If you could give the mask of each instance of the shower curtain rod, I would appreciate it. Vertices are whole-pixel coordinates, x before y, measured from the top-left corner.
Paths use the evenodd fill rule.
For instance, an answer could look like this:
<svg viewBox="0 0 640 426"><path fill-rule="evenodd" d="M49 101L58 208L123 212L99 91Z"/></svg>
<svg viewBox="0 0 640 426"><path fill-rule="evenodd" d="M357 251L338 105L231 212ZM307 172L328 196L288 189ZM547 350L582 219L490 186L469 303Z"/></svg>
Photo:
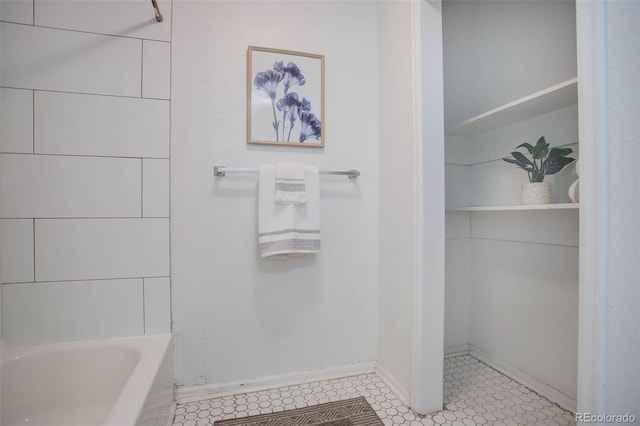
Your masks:
<svg viewBox="0 0 640 426"><path fill-rule="evenodd" d="M256 173L259 171L258 168L233 168L222 166L214 166L214 176L218 176L220 177L225 176L227 172L234 173ZM336 170L321 171L318 173L325 175L344 175L351 179L360 176L360 170L351 169L351 170L342 171Z"/></svg>
<svg viewBox="0 0 640 426"><path fill-rule="evenodd" d="M151 0L152 6L154 7L155 11L155 18L158 22L162 22L163 21L163 17L160 11L156 0Z"/></svg>

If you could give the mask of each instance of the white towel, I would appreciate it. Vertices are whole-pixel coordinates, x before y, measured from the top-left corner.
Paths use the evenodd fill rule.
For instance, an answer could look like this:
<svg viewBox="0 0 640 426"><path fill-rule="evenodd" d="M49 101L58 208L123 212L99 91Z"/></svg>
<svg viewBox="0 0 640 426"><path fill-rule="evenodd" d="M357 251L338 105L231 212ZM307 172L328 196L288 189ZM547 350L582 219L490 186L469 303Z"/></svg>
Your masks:
<svg viewBox="0 0 640 426"><path fill-rule="evenodd" d="M303 204L283 204L275 202L275 165L261 165L259 171L258 229L259 235L259 246L261 257L265 258L272 256L307 253L316 253L320 251L319 188L319 176L317 167L304 166L304 174L307 197L307 202Z"/></svg>
<svg viewBox="0 0 640 426"><path fill-rule="evenodd" d="M307 199L304 170L304 165L297 163L276 163L275 173L275 201L279 203L288 204L296 204L305 203Z"/></svg>

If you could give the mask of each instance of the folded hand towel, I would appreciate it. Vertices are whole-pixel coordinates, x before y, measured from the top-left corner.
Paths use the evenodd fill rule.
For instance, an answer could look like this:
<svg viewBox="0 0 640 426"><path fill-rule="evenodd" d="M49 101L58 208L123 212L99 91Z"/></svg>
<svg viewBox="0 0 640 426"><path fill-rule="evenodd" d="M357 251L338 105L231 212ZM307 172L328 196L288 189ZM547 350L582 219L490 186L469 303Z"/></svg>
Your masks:
<svg viewBox="0 0 640 426"><path fill-rule="evenodd" d="M276 163L275 170L275 201L279 203L288 204L294 204L305 203L307 199L304 170L304 165L296 163Z"/></svg>
<svg viewBox="0 0 640 426"><path fill-rule="evenodd" d="M319 176L317 167L303 166L307 198L307 202L303 204L285 204L277 203L275 199L275 167L271 165L261 165L259 171L259 188L258 217L259 245L261 257L265 258L272 256L305 253L316 253L320 251L319 191Z"/></svg>

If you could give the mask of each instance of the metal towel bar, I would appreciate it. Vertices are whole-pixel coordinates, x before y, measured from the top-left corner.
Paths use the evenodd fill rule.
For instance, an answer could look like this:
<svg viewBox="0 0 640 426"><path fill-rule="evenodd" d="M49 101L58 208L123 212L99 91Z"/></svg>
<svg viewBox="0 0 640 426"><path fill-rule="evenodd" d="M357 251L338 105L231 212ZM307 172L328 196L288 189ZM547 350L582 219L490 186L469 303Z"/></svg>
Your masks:
<svg viewBox="0 0 640 426"><path fill-rule="evenodd" d="M214 176L222 177L226 175L227 172L234 173L257 173L259 169L255 168L233 168L222 166L214 166ZM341 171L337 170L321 171L318 173L325 175L344 175L351 179L360 176L359 170L351 169L352 170Z"/></svg>

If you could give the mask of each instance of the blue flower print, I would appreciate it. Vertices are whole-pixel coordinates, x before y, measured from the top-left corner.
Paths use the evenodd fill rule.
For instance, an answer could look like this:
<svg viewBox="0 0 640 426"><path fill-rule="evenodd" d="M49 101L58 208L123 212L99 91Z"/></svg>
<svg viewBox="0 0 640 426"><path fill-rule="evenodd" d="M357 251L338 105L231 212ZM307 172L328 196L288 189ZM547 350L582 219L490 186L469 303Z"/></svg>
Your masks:
<svg viewBox="0 0 640 426"><path fill-rule="evenodd" d="M284 67L284 61L278 61L274 63L273 69L275 72L282 73L283 77L284 96L281 100L287 97L289 90L292 86L297 84L302 86L307 82L296 63L290 62ZM285 140L285 123L287 111L285 110L282 117L283 128L282 129L282 139ZM295 120L295 116L290 115L291 126L292 125ZM291 130L290 126L289 133Z"/></svg>
<svg viewBox="0 0 640 426"><path fill-rule="evenodd" d="M299 141L302 143L309 138L319 140L321 136L321 123L314 114L306 111L300 113L301 129Z"/></svg>
<svg viewBox="0 0 640 426"><path fill-rule="evenodd" d="M280 72L272 70L265 70L267 71L257 73L254 79L254 85L257 89L262 90L273 100L275 100L278 83L284 78L284 74Z"/></svg>
<svg viewBox="0 0 640 426"><path fill-rule="evenodd" d="M304 142L311 139L320 140L322 127L321 122L312 112L312 104L307 98L300 95L300 91L304 92L307 81L298 65L293 62L276 61L271 69L256 73L253 83L256 90L261 91L267 95L271 101L273 116L272 126L275 132L276 141L290 142L294 127L300 122L300 131L299 142ZM302 88L296 93L290 90L297 85ZM276 109L282 113L281 119L278 120Z"/></svg>
<svg viewBox="0 0 640 426"><path fill-rule="evenodd" d="M256 89L264 91L269 97L271 101L274 120L272 124L276 137L276 141L279 141L278 131L279 127L279 123L276 116L275 107L275 98L278 84L284 77L283 73L273 70L265 70L267 71L257 73L254 79L254 85Z"/></svg>
<svg viewBox="0 0 640 426"><path fill-rule="evenodd" d="M302 101L299 103L298 108L298 114L300 115L301 112L310 112L311 110L311 104L309 100L305 97L303 97Z"/></svg>
<svg viewBox="0 0 640 426"><path fill-rule="evenodd" d="M283 141L284 139L284 133L286 125L286 121L287 115L289 118L289 129L287 139L287 141L290 141L291 133L298 115L298 109L300 105L298 94L293 92L287 94L281 99L277 102L277 106L278 110L283 112Z"/></svg>
<svg viewBox="0 0 640 426"><path fill-rule="evenodd" d="M285 93L288 93L288 91L292 86L297 85L302 86L306 84L306 81L304 76L301 72L298 66L294 62L289 62L286 68L284 68L284 77L283 82Z"/></svg>

